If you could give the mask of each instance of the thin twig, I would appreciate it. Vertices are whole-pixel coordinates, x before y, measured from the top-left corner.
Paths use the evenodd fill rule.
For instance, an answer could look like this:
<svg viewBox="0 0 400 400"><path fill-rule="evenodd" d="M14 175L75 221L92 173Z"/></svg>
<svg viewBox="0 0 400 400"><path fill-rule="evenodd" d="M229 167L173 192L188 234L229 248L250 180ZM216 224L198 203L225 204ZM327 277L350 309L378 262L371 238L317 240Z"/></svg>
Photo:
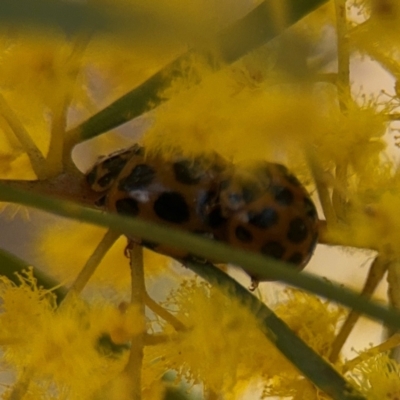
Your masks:
<svg viewBox="0 0 400 400"><path fill-rule="evenodd" d="M135 333L131 340L131 347L128 361L123 372L124 377L129 381L129 394L128 392L129 399L136 400L141 400L142 372L143 351L145 339L145 305L144 301L145 291L145 286L143 260L143 252L142 247L134 243L130 251L131 281L131 304L138 312L138 318L137 325L141 328L139 333Z"/></svg>
<svg viewBox="0 0 400 400"><path fill-rule="evenodd" d="M145 299L144 297L145 304L148 308L152 310L153 312L172 325L176 331L183 331L187 330L186 326L179 320L173 315L166 310L156 302L149 296L147 292L145 292Z"/></svg>
<svg viewBox="0 0 400 400"><path fill-rule="evenodd" d="M30 160L32 168L39 179L44 179L48 177L49 172L47 167L47 163L45 158L25 128L21 121L10 106L1 93L0 94L0 114L6 121L21 144Z"/></svg>
<svg viewBox="0 0 400 400"><path fill-rule="evenodd" d="M71 297L80 293L86 285L100 263L106 254L121 234L113 230L108 230L80 272L71 286L64 300L65 301L71 298Z"/></svg>
<svg viewBox="0 0 400 400"><path fill-rule="evenodd" d="M362 290L361 295L368 299L370 299L376 288L381 281L391 262L384 257L378 256L371 265L367 279ZM353 329L360 316L358 312L352 310L348 315L332 345L331 353L329 359L333 363L335 363L345 342Z"/></svg>
<svg viewBox="0 0 400 400"><path fill-rule="evenodd" d="M396 260L391 262L388 269L388 285L389 283L388 295L390 303L395 309L400 309L400 260Z"/></svg>
<svg viewBox="0 0 400 400"><path fill-rule="evenodd" d="M343 193L346 193L347 183L347 162L343 161L342 163L337 165L335 173L336 173L336 180L337 184L333 186L332 195L332 204L335 211L336 217L341 221L345 221L346 213L346 199Z"/></svg>
<svg viewBox="0 0 400 400"><path fill-rule="evenodd" d="M53 160L59 160L67 171L76 169L76 166L73 162L71 156L71 148L65 146L67 115L68 110L73 98L73 89L76 85L77 79L81 71L81 60L89 44L93 34L93 31L84 30L77 35L72 51L67 61L67 68L66 73L72 86L66 93L62 101L60 110L55 119L53 119L52 133L51 137L55 141L50 141L48 157L48 161L50 162L49 156Z"/></svg>
<svg viewBox="0 0 400 400"><path fill-rule="evenodd" d="M337 223L337 219L335 211L333 207L330 195L329 190L326 184L326 179L324 179L323 173L319 164L311 149L308 149L306 153L309 166L314 179L318 195L324 214L327 224L331 227Z"/></svg>

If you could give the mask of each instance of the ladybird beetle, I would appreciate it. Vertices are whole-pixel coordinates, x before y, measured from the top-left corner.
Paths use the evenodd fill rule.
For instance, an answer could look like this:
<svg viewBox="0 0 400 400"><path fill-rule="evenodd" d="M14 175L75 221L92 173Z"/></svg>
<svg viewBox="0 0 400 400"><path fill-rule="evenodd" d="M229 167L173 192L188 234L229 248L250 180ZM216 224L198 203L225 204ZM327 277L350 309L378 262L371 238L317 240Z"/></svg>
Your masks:
<svg viewBox="0 0 400 400"><path fill-rule="evenodd" d="M258 252L267 256L293 264L296 268L301 269L307 264L315 248L318 238L318 216L314 205L308 193L295 176L290 173L284 165L261 161L245 166L237 166L226 177L222 177L219 194L222 216L227 219L225 241L235 247L250 251ZM253 281L259 281L260 277L252 276Z"/></svg>
<svg viewBox="0 0 400 400"><path fill-rule="evenodd" d="M173 161L166 161L162 155L154 153L146 154L143 147L136 145L126 150L114 153L109 157L101 159L86 175L88 183L94 191L104 192L96 204L112 212L134 216L175 227L180 227L186 230L209 238L221 240L223 236L221 229L223 224L218 205L219 174L225 169L227 164L225 160L217 154L196 157L190 160L184 157L176 156ZM135 238L134 241L139 243L146 247L158 252L182 259L188 256L187 252L177 250L166 246Z"/></svg>
<svg viewBox="0 0 400 400"><path fill-rule="evenodd" d="M189 159L177 154L171 160L158 153L153 152L146 153L144 148L138 145L132 147L112 154L108 157L99 160L86 176L88 183L93 190L102 193L98 204L112 212L139 217L210 238L225 242L235 247L260 253L270 257L290 263L297 269L301 269L307 264L316 246L318 235L318 220L315 207L308 193L298 180L283 165L261 161L245 165L234 165L217 154L202 155ZM187 253L166 246L135 238L130 238L142 245L155 251L180 259L191 257ZM251 276L253 282L258 282L262 277Z"/></svg>

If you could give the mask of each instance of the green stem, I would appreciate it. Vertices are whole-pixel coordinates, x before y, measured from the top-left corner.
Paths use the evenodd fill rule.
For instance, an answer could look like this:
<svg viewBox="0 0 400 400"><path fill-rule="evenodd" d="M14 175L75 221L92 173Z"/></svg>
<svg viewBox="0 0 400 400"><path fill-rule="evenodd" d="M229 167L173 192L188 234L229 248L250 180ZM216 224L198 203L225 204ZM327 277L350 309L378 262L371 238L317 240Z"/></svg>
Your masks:
<svg viewBox="0 0 400 400"><path fill-rule="evenodd" d="M145 284L143 258L143 250L140 245L134 244L130 254L131 282L131 307L137 308L140 316L136 322L141 328L140 332L134 334L131 340L131 347L128 361L123 372L126 376L128 378L130 391L129 399L136 400L141 400L142 396L142 374L143 352L145 341L145 308L144 295L146 291Z"/></svg>
<svg viewBox="0 0 400 400"><path fill-rule="evenodd" d="M161 94L171 85L173 78L184 75L184 71L192 61L193 57L199 57L207 63L211 69L218 70L225 64L230 64L280 34L281 30L276 27L275 15L272 11L271 1L264 1L243 18L233 24L218 35L213 49L205 50L191 50L174 60L143 83L76 127L66 133L69 139L67 147L72 148L75 144L87 140L129 121L156 107L168 99ZM287 13L284 26L279 28L287 28L325 2L327 0L288 0L286 6ZM200 75L195 80L200 81L202 77Z"/></svg>
<svg viewBox="0 0 400 400"><path fill-rule="evenodd" d="M282 281L322 296L354 309L388 325L400 329L400 313L392 308L388 308L371 301L360 295L337 284L329 283L322 279L306 273L297 273L285 263L262 256L258 254L233 248L227 245L176 229L145 221L141 219L103 213L70 202L53 199L26 191L12 188L0 183L0 201L11 202L33 207L58 215L107 227L123 233L130 237L139 237L143 239L181 249L206 259L220 260L220 262L231 263L242 267L252 275Z"/></svg>
<svg viewBox="0 0 400 400"><path fill-rule="evenodd" d="M333 367L316 353L312 349L293 333L289 327L280 319L270 309L247 290L226 274L211 264L198 263L190 261L184 264L213 285L217 285L224 293L240 301L251 313L255 315L265 336L301 371L304 376L311 380L317 387L336 400L364 399Z"/></svg>

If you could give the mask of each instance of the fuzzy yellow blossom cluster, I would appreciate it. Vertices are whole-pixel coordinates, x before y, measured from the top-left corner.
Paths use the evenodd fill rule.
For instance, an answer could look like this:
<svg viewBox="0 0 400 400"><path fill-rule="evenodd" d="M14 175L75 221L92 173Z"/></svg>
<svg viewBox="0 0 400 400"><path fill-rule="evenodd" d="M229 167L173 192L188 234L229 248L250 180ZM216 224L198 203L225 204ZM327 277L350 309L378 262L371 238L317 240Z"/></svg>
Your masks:
<svg viewBox="0 0 400 400"><path fill-rule="evenodd" d="M368 400L395 400L399 398L400 394L400 365L394 360L393 360L386 353L368 357L355 368L351 372L349 375L349 380L355 383L360 389L362 393L366 396ZM368 349L365 353L368 355Z"/></svg>
<svg viewBox="0 0 400 400"><path fill-rule="evenodd" d="M15 129L23 129L32 139L37 148L45 155L48 150L52 135L60 135L64 134L57 127L65 117L66 108L72 96L82 99L86 97L86 93L82 86L75 87L76 71L78 67L78 61L73 57L74 49L74 43L67 41L58 31L50 35L37 32L34 36L29 32L16 32L12 34L3 32L0 36L0 85L1 89L0 104L0 109L2 116L0 120L0 158L9 162L0 164L9 166L8 170L4 170L2 176L6 178L21 179L34 179L28 158L15 133Z"/></svg>
<svg viewBox="0 0 400 400"><path fill-rule="evenodd" d="M136 307L117 307L104 300L95 300L90 303L74 298L57 308L52 292L37 287L31 271L19 276L19 287L2 277L1 283L0 342L6 363L16 370L16 379L30 383L26 398L83 399L112 399L122 395L126 389L121 376L129 351L130 338L143 330ZM263 334L254 316L235 299L229 298L217 289L196 279L183 281L179 288L172 290L164 305L185 327L177 329L159 319L148 318L148 334L159 336L162 340L145 346L142 370L142 399L162 399L166 388L161 379L169 371L176 371L176 384L185 379L190 385L203 384L204 390L223 394L226 399L235 399L246 392L252 384L264 387L260 396L289 396L325 399L279 352ZM292 290L287 293L287 298L276 309L278 315L304 340L322 356L328 356L335 331L343 315L342 310L309 294ZM349 372L348 377L371 399L393 399L398 390L398 365L379 354L370 354L367 350L364 360ZM2 397L8 399L7 391Z"/></svg>
<svg viewBox="0 0 400 400"><path fill-rule="evenodd" d="M331 229L330 236L334 239L339 238L339 231L341 228L341 240L348 240L356 246L373 248L378 250L385 254L393 256L398 256L399 252L397 244L400 238L398 228L400 221L397 214L398 206L398 194L389 192L384 192L376 202L362 206L357 210L351 210L349 213L350 226L339 226L335 229Z"/></svg>
<svg viewBox="0 0 400 400"><path fill-rule="evenodd" d="M282 318L295 333L306 342L319 354L325 357L329 356L331 349L331 345L334 339L338 325L342 322L346 314L343 308L331 304L327 301L313 295L301 291L290 289L285 290L288 299L277 305L274 309L278 316ZM317 314L320 317L316 318Z"/></svg>
<svg viewBox="0 0 400 400"><path fill-rule="evenodd" d="M109 31L96 34L90 31L66 33L60 29L34 30L24 29L1 30L0 35L0 110L2 115L10 116L9 109L25 128L45 156L53 138L58 135L61 142L65 129L88 117L146 79L187 49L188 44L204 46L214 38L217 31L242 15L257 3L250 1L247 6L200 0L184 3L177 1L168 2L156 1L97 0L89 3L95 8L111 16L114 24ZM29 161L5 118L0 118L0 172L3 177L17 179L35 179ZM97 147L97 140L92 146Z"/></svg>
<svg viewBox="0 0 400 400"><path fill-rule="evenodd" d="M41 229L32 245L36 257L54 277L64 284L69 284L75 279L89 257L104 236L105 230L94 226L65 221L50 223ZM102 260L91 280L94 285L111 288L122 293L126 293L130 286L130 277L129 260L124 254L124 250L128 243L125 237L121 236L114 244ZM145 272L147 277L155 279L169 270L170 259L148 250L144 249L144 257L146 268ZM79 243L79 251L75 250Z"/></svg>
<svg viewBox="0 0 400 400"><path fill-rule="evenodd" d="M202 282L194 280L183 282L178 290L172 292L166 304L169 309L173 309L178 319L184 323L187 329L171 335L171 342L151 350L165 361L167 366L177 371L179 377L194 383L203 383L206 389L219 393L223 393L226 398L233 399L246 392L252 383L259 385L262 381L264 395L275 395L290 396L301 391L313 390L307 380L301 379L297 370L285 359L268 339L263 335L257 322L252 314L236 300L227 297L218 290ZM278 307L278 313L305 341L317 351L326 355L334 336L335 328L343 312L309 295L295 291L289 295L289 300ZM300 313L295 313L300 303Z"/></svg>
<svg viewBox="0 0 400 400"><path fill-rule="evenodd" d="M288 152L304 147L304 141L312 135L316 136L323 123L320 116L314 112L317 106L316 100L307 89L293 93L278 85L269 87L261 82L255 88L248 85L242 87L236 73L222 72L208 77L198 86L176 95L163 107L157 112L154 124L144 137L144 144L151 148L167 150L179 146L188 156L203 151L207 152L216 150L224 156L235 161L264 158L273 159L286 159Z"/></svg>
<svg viewBox="0 0 400 400"><path fill-rule="evenodd" d="M55 399L88 399L107 385L110 380L117 379L124 367L126 361L127 351L120 353L126 348L128 339L144 329L139 323L138 310L134 307L130 307L123 312L116 306L101 300L89 304L77 298L71 299L60 307L56 308L55 299L51 292L37 287L31 271L19 276L21 284L17 286L5 278L1 279L0 345L2 346L4 362L15 369L17 381L25 381L29 383L28 398L45 398L53 392ZM125 344L117 353L113 353L113 341ZM148 375L151 382L144 381L144 387L149 386L156 377L149 368ZM4 399L8 398L5 392Z"/></svg>
<svg viewBox="0 0 400 400"><path fill-rule="evenodd" d="M357 27L350 38L361 51L368 49L373 51L374 46L377 54L385 55L386 60L389 61L389 58L393 57L393 61L397 60L396 49L399 45L399 40L398 36L395 32L398 23L400 19L400 8L399 3L395 0L363 0L354 2L358 10L358 14L364 19L364 23ZM379 48L372 43L370 43L371 39L376 37L380 38Z"/></svg>
<svg viewBox="0 0 400 400"><path fill-rule="evenodd" d="M390 97L344 98L340 79L319 71L325 60L310 59L311 49L319 43L323 26L335 27L334 3L330 1L280 38L216 73L205 59L193 57L180 77L175 77L170 87L158 93L169 100L147 116L152 124L141 141L145 146L168 154L178 146L186 156L215 151L233 162L261 159L286 163L306 183L317 181L345 205L334 225L328 227L328 240L377 249L382 254L398 257L400 215L398 211L400 175L390 162L385 161L387 114L396 110L397 100ZM15 371L17 385L6 392L2 398L16 398L15 387L29 385L24 399L93 400L122 398L128 390L123 375L134 335L146 330L142 376L142 399L160 400L165 398L165 374L174 371L177 385L180 381L203 385L204 390L233 400L245 394L250 385L261 387L259 397L281 396L299 399L327 399L284 358L262 332L253 315L235 299L228 298L218 290L198 280L184 280L162 305L180 324L163 321L161 316L147 316L147 326L138 323L141 317L137 308L112 303L112 297L124 297L130 285L128 260L124 256L125 238L120 238L102 261L91 282L91 300L72 299L58 307L52 292L38 288L31 272L19 275L20 285L13 284L6 278L0 277L0 341L4 362ZM190 47L212 48L216 33L260 1L248 1L246 5L228 1L196 0L190 1L98 0L91 2L101 9L113 9L114 16L131 15L137 22L134 27L122 26L111 34L74 33L69 37L55 29L52 33L8 32L0 35L0 174L2 178L35 179L26 151L10 125L10 119L20 121L45 157L50 148L58 145L61 154L65 131L140 84ZM400 76L397 28L400 16L398 0L353 0L347 40L352 52L370 54L396 77ZM35 249L36 255L63 284L70 284L104 235L104 230L84 225L59 223L43 228L30 246ZM327 358L344 311L314 296L289 290L286 298L275 310L278 316L323 358ZM398 365L383 354L371 355L367 351L363 362L347 373L348 379L371 400L394 400L400 397ZM168 259L145 252L146 278L154 279L167 291ZM108 147L125 141L111 138L98 138L89 152L107 152ZM107 299L92 293L106 286ZM359 17L370 20L359 25L355 22ZM152 30L147 26L161 26L163 30ZM276 2L278 11L283 12L285 7Z"/></svg>

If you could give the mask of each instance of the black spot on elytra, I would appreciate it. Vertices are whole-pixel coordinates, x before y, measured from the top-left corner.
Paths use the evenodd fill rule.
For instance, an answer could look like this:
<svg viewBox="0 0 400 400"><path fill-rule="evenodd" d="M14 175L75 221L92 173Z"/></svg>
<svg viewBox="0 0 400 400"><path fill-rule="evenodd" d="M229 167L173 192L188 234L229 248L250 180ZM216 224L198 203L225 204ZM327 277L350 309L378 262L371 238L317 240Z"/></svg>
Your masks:
<svg viewBox="0 0 400 400"><path fill-rule="evenodd" d="M162 219L169 222L177 223L181 223L185 222L189 220L190 214L189 208L184 198L180 193L174 192L165 192L160 195L157 199L154 204L154 210L157 216Z"/></svg>
<svg viewBox="0 0 400 400"><path fill-rule="evenodd" d="M253 236L251 232L247 229L245 227L238 225L235 230L235 234L236 238L243 242L250 242L253 240Z"/></svg>
<svg viewBox="0 0 400 400"><path fill-rule="evenodd" d="M154 169L150 166L146 164L137 164L128 176L121 180L118 186L119 190L130 191L136 189L145 187L150 184L153 180L156 174Z"/></svg>
<svg viewBox="0 0 400 400"><path fill-rule="evenodd" d="M298 217L292 220L289 225L289 230L287 234L287 237L291 242L295 243L299 243L303 241L307 238L308 234L308 230L305 223L304 223L303 219L302 219Z"/></svg>
<svg viewBox="0 0 400 400"><path fill-rule="evenodd" d="M216 205L219 200L218 197L218 193L214 190L210 190L205 192L200 191L198 194L198 203L196 209L197 215L204 219L205 223L214 228L218 226L226 220L222 216L220 207Z"/></svg>
<svg viewBox="0 0 400 400"><path fill-rule="evenodd" d="M175 177L178 182L188 185L194 185L199 183L201 179L205 172L200 168L198 164L192 161L188 160L183 160L174 163L173 168Z"/></svg>
<svg viewBox="0 0 400 400"><path fill-rule="evenodd" d="M281 205L285 206L289 206L293 202L294 198L294 196L292 192L289 188L282 186L271 186L270 191L273 195L276 201Z"/></svg>
<svg viewBox="0 0 400 400"><path fill-rule="evenodd" d="M259 213L255 213L250 211L248 214L249 222L250 223L255 226L261 228L269 228L276 224L277 223L279 218L277 213L275 209L271 207L268 207L264 209Z"/></svg>
<svg viewBox="0 0 400 400"><path fill-rule="evenodd" d="M139 212L139 207L138 203L135 199L129 198L123 198L125 199L120 199L116 201L115 206L118 213L133 216L137 216Z"/></svg>
<svg viewBox="0 0 400 400"><path fill-rule="evenodd" d="M97 183L100 187L105 188L111 184L118 176L121 171L127 162L126 158L121 157L121 155L117 155L107 159L101 163L102 168L107 172L101 177L97 181ZM92 177L89 178L92 179Z"/></svg>
<svg viewBox="0 0 400 400"><path fill-rule="evenodd" d="M96 182L97 174L97 169L95 166L93 169L86 174L86 179L87 183L91 186Z"/></svg>
<svg viewBox="0 0 400 400"><path fill-rule="evenodd" d="M267 256L277 259L281 259L285 252L285 248L278 242L273 241L266 243L261 249L261 253Z"/></svg>
<svg viewBox="0 0 400 400"><path fill-rule="evenodd" d="M127 162L127 158L123 157L123 154L118 154L103 161L102 164L103 168L113 173L119 173L125 165Z"/></svg>
<svg viewBox="0 0 400 400"><path fill-rule="evenodd" d="M301 252L296 252L291 255L291 257L286 261L289 263L291 263L297 265L301 264L304 258Z"/></svg>
<svg viewBox="0 0 400 400"><path fill-rule="evenodd" d="M305 197L304 200L305 207L306 209L306 213L309 217L313 219L317 219L317 212L314 203L307 197Z"/></svg>
<svg viewBox="0 0 400 400"><path fill-rule="evenodd" d="M212 228L217 228L219 227L226 222L226 217L225 219L222 215L221 208L219 207L215 207L207 216L205 220L206 224Z"/></svg>

